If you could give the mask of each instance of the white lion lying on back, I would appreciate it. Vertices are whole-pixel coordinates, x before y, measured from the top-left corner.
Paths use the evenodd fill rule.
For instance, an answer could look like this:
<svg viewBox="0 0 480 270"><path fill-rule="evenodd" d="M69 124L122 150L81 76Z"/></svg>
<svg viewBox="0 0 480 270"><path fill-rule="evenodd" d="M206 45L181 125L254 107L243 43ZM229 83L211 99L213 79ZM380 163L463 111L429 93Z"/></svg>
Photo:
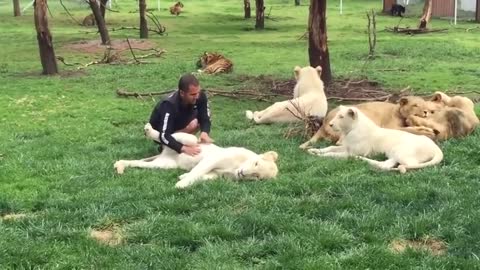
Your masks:
<svg viewBox="0 0 480 270"><path fill-rule="evenodd" d="M275 103L269 107L262 111L257 111L253 112L248 110L246 112L246 117L258 124L275 123L280 123L300 121L302 117L312 117L320 119L326 115L328 107L327 100L324 91L324 84L320 77L321 73L321 67L314 68L309 66L302 68L296 65L294 72L297 82L294 89L293 99Z"/></svg>
<svg viewBox="0 0 480 270"><path fill-rule="evenodd" d="M126 167L170 169L179 168L190 171L178 177L180 181L176 183L176 188L184 188L190 186L196 182L214 179L220 176L224 176L231 177L235 179L266 179L275 178L278 172L277 166L275 162L279 156L275 151L270 151L259 155L247 149L239 147L234 147L222 148L213 144L199 144L202 152L194 157L183 153L180 154L165 146L161 154L140 160L120 160L115 163L114 166L119 174L123 173ZM185 133L175 133L171 135L181 143L187 145L192 145L197 144L197 139L194 135ZM153 139L159 138L159 132L148 123L145 127L145 135Z"/></svg>
<svg viewBox="0 0 480 270"><path fill-rule="evenodd" d="M416 135L405 131L383 128L380 127L370 119L361 111L357 107L339 106L339 110L332 120L328 123L334 131L340 132L343 137L342 142L340 146L332 146L320 149L308 149L309 153L316 155L327 157L342 158L353 156L366 161L373 166L383 170L396 170L404 173L409 169L416 169L434 165L440 163L443 158L443 152L431 139L423 135ZM384 161L377 161L365 157L376 153L385 154L388 159Z"/></svg>

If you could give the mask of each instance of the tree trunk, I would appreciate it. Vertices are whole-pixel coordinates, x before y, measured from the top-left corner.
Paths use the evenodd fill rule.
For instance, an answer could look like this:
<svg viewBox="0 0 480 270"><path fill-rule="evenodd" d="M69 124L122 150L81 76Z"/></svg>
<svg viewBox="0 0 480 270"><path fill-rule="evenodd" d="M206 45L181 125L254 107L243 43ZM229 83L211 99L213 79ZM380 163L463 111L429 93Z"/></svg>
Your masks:
<svg viewBox="0 0 480 270"><path fill-rule="evenodd" d="M295 6L299 6L300 4L300 0L295 0Z"/></svg>
<svg viewBox="0 0 480 270"><path fill-rule="evenodd" d="M14 16L21 16L20 5L19 0L13 0L14 12Z"/></svg>
<svg viewBox="0 0 480 270"><path fill-rule="evenodd" d="M326 14L326 4L327 0L311 0L310 5L309 19L308 23L309 43L309 49L308 47L310 65L313 67L321 66L322 68L321 77L323 82L327 85L331 82L332 78L330 66L329 53L327 43Z"/></svg>
<svg viewBox="0 0 480 270"><path fill-rule="evenodd" d="M58 69L57 65L52 41L52 37L48 27L47 12L47 0L35 0L34 5L34 18L35 26L37 33L37 38L39 46L40 58L43 69L43 74L54 74L58 73Z"/></svg>
<svg viewBox="0 0 480 270"><path fill-rule="evenodd" d="M264 11L265 9L264 4L264 0L255 0L256 2L256 20L255 29L264 29Z"/></svg>
<svg viewBox="0 0 480 270"><path fill-rule="evenodd" d="M140 38L143 39L148 39L148 31L147 20L145 19L146 5L146 0L139 0L139 4L140 22Z"/></svg>
<svg viewBox="0 0 480 270"><path fill-rule="evenodd" d="M476 3L476 21L480 23L480 0L477 0Z"/></svg>
<svg viewBox="0 0 480 270"><path fill-rule="evenodd" d="M244 17L245 19L250 18L251 18L251 13L250 0L244 0Z"/></svg>
<svg viewBox="0 0 480 270"><path fill-rule="evenodd" d="M101 12L96 0L89 0L89 2L88 2L93 14L94 14L95 20L97 24L99 32L100 32L102 43L104 45L108 45L110 44L110 40L108 31L106 27L105 21L101 14Z"/></svg>
<svg viewBox="0 0 480 270"><path fill-rule="evenodd" d="M102 17L105 19L106 9L106 7L108 0L100 0L101 6L100 4L100 9Z"/></svg>
<svg viewBox="0 0 480 270"><path fill-rule="evenodd" d="M432 0L425 0L425 2L423 10L423 14L420 20L419 29L426 29L427 25L430 20L432 12Z"/></svg>

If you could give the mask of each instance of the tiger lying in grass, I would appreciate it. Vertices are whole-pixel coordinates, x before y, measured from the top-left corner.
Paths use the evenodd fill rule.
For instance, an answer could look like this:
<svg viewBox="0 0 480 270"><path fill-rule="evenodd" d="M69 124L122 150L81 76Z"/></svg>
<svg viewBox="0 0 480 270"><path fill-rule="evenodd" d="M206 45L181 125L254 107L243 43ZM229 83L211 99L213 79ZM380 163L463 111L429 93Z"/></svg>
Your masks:
<svg viewBox="0 0 480 270"><path fill-rule="evenodd" d="M216 53L204 52L200 58L197 62L197 67L202 69L197 72L202 73L210 74L225 73L230 73L233 69L233 65L232 61L226 58L222 54Z"/></svg>

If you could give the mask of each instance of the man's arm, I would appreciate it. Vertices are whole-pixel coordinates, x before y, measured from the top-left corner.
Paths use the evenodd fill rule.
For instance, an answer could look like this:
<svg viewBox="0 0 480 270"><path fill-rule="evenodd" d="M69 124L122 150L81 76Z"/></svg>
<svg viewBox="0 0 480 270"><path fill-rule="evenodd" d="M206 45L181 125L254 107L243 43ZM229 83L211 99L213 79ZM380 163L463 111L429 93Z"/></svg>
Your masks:
<svg viewBox="0 0 480 270"><path fill-rule="evenodd" d="M173 105L167 102L165 102L156 107L152 114L150 119L150 123L154 129L158 130L160 133L159 139L161 143L174 150L180 154L183 144L174 139L172 135L171 135L174 131L175 109L174 111Z"/></svg>
<svg viewBox="0 0 480 270"><path fill-rule="evenodd" d="M211 124L210 119L210 114L207 96L206 95L203 89L200 95L198 106L198 119L200 126L201 131L204 132L209 133L210 131Z"/></svg>

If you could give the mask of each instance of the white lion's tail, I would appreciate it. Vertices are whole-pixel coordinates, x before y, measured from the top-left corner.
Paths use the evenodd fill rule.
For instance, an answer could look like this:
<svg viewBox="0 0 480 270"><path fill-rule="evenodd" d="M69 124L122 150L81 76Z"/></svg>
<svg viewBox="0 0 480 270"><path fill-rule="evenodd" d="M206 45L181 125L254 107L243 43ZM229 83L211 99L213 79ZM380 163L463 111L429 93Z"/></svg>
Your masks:
<svg viewBox="0 0 480 270"><path fill-rule="evenodd" d="M397 169L401 172L399 173L404 173L409 169L416 169L423 168L429 166L435 165L439 163L443 160L443 153L441 149L437 146L435 150L435 151L434 155L432 159L426 162L414 165L409 166L403 165L399 165Z"/></svg>

